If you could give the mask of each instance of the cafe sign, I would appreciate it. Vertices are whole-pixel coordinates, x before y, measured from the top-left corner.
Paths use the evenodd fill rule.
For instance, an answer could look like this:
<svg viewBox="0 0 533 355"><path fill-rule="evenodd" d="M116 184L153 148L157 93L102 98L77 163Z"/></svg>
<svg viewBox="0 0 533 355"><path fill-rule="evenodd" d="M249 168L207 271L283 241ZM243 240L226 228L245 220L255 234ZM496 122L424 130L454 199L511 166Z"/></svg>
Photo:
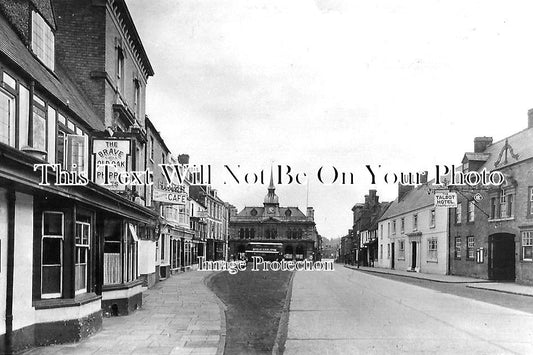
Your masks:
<svg viewBox="0 0 533 355"><path fill-rule="evenodd" d="M185 205L188 197L187 193L181 192L177 192L169 190L157 189L154 188L153 193L153 200L168 204Z"/></svg>

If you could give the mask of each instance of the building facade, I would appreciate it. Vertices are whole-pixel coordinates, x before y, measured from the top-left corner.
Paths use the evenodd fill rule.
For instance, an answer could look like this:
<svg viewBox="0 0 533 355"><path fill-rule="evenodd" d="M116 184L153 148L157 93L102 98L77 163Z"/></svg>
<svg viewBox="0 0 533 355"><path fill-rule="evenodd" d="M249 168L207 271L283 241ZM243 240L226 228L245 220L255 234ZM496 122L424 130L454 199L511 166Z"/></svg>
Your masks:
<svg viewBox="0 0 533 355"><path fill-rule="evenodd" d="M229 245L229 257L237 258L246 253L252 243L281 243L281 251L284 258L288 260L300 260L313 258L317 245L317 234L314 219L314 211L312 207L307 207L307 214L302 213L298 207L280 207L278 197L275 192L275 187L271 176L270 184L262 206L252 207L246 207L238 213L233 213L230 217L229 228L230 232Z"/></svg>
<svg viewBox="0 0 533 355"><path fill-rule="evenodd" d="M416 187L399 185L398 198L392 202L386 211L379 220L376 239L378 247L378 258L375 266L387 268L425 273L448 274L448 209L434 207L434 198L427 190L433 185L422 180L422 184ZM427 178L427 173L423 176Z"/></svg>
<svg viewBox="0 0 533 355"><path fill-rule="evenodd" d="M104 62L114 60L105 54L107 43L104 35L101 42L88 44L82 38L92 39L92 30L109 34L108 27L99 27L97 17L104 21L115 21L117 16L127 16L127 8L116 9L115 2L85 2L85 7L59 1L3 1L0 5L0 60L1 76L0 99L0 154L3 160L0 169L0 308L5 315L0 323L0 352L19 351L31 346L76 341L100 329L104 313L119 315L126 314L142 305L141 283L138 277L139 240L153 236L156 215L144 205L142 190L115 191L91 182L77 186L64 186L79 181L76 176L90 177L95 172L92 153L97 139L127 140L131 151L125 163L130 167L143 167L143 133L139 122L143 123L142 94L135 98L125 93L122 109L128 103L138 103L134 121L125 121L116 110L122 110L103 97L111 90L95 90L93 98L84 86L103 73L114 73L115 66ZM134 62L143 62L138 80L145 85L147 77L153 74L146 57L137 55L129 57ZM35 171L33 166L46 163L57 164L54 169ZM85 21L91 26L79 26L76 33L74 27L81 24L68 23L69 19ZM134 28L132 22L122 21L121 26ZM100 70L92 69L93 60L101 65ZM104 79L107 85L115 82L111 77ZM104 52L101 56L95 53L97 47ZM124 49L133 42L124 40ZM98 109L104 107L109 102L109 110Z"/></svg>
<svg viewBox="0 0 533 355"><path fill-rule="evenodd" d="M490 171L500 171L505 177L505 182L500 186L476 186L458 194L458 208L450 210L450 270L452 274L495 280L507 280L533 285L533 181L532 177L533 163L533 109L528 114L528 128L494 143L490 137L477 137L474 142L474 152L466 152L463 157L461 170L465 172ZM479 198L474 199L477 193Z"/></svg>

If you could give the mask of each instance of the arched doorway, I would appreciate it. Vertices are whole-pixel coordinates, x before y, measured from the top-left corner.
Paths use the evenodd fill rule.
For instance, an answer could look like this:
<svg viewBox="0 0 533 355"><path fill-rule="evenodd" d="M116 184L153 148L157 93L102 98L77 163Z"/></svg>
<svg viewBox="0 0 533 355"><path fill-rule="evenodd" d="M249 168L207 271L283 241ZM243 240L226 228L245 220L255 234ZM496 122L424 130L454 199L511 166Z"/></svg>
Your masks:
<svg viewBox="0 0 533 355"><path fill-rule="evenodd" d="M494 280L508 280L515 281L515 235L508 233L497 233L489 236L489 279Z"/></svg>
<svg viewBox="0 0 533 355"><path fill-rule="evenodd" d="M246 246L242 244L238 246L237 251L236 259L241 260L245 260L246 258L245 247Z"/></svg>
<svg viewBox="0 0 533 355"><path fill-rule="evenodd" d="M301 260L305 259L305 251L303 246L299 245L296 248L296 260Z"/></svg>
<svg viewBox="0 0 533 355"><path fill-rule="evenodd" d="M284 256L285 259L288 260L292 260L294 257L293 253L294 255L293 247L290 245L289 245L285 247Z"/></svg>

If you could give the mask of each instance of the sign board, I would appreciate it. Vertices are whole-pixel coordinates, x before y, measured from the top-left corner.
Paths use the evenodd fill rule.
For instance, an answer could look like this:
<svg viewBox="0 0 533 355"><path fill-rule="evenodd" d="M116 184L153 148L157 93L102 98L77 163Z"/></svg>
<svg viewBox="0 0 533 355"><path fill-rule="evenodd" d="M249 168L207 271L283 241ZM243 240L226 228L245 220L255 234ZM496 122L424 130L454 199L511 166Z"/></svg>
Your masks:
<svg viewBox="0 0 533 355"><path fill-rule="evenodd" d="M119 173L126 172L128 171L128 159L131 152L131 142L127 139L94 139L92 153L93 154L94 170L95 174L94 179L95 184L103 185L111 190L124 191L126 186L118 183L117 177ZM108 169L107 180L105 174L105 165L109 165Z"/></svg>
<svg viewBox="0 0 533 355"><path fill-rule="evenodd" d="M456 208L457 206L457 194L453 192L436 192L435 195L434 201L434 205L435 207Z"/></svg>
<svg viewBox="0 0 533 355"><path fill-rule="evenodd" d="M188 197L187 193L180 192L176 192L167 190L155 189L154 187L153 194L153 200L168 204L185 205Z"/></svg>

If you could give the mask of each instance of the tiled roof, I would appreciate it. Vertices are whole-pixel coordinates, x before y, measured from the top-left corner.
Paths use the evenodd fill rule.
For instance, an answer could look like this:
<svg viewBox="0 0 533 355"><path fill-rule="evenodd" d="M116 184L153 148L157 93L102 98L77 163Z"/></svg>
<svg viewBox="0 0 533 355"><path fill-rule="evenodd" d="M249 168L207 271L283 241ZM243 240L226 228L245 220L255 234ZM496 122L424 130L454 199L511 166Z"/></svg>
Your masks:
<svg viewBox="0 0 533 355"><path fill-rule="evenodd" d="M533 157L533 128L528 128L488 146L484 153L489 154L490 156L482 167L484 167L488 170L500 169L505 166L528 159ZM506 149L507 151L503 150L507 142L512 149ZM505 155L507 152L507 163L505 163ZM514 158L511 153L517 155L518 157ZM499 161L499 165L494 164Z"/></svg>
<svg viewBox="0 0 533 355"><path fill-rule="evenodd" d="M389 207L379 220L381 221L412 211L416 210L421 208L430 206L434 204L434 196L428 193L428 184L423 184L421 184L413 189L406 193L400 201L397 199L392 202ZM430 181L429 185L431 185L433 181Z"/></svg>
<svg viewBox="0 0 533 355"><path fill-rule="evenodd" d="M68 77L66 73L56 61L54 75L40 62L36 58L22 42L4 17L0 15L0 55L5 56L28 75L35 80L37 87L41 87L50 94L56 97L64 106L68 106L69 109L90 127L97 130L102 130L106 127L96 114L82 93L72 81Z"/></svg>
<svg viewBox="0 0 533 355"><path fill-rule="evenodd" d="M464 158L465 158L472 161L487 161L490 156L490 154L486 153L480 153L466 152L463 159L464 162Z"/></svg>

